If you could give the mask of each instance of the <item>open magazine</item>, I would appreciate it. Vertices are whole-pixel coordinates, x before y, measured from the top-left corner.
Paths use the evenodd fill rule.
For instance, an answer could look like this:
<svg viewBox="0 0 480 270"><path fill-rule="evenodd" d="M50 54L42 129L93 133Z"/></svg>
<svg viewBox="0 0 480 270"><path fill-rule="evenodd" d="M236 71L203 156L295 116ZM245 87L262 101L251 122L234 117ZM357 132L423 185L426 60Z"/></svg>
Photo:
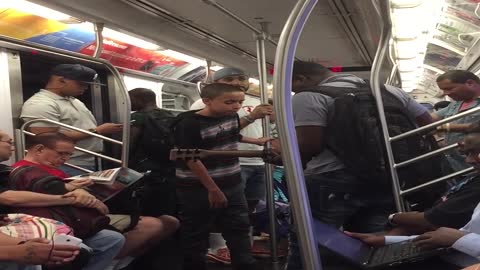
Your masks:
<svg viewBox="0 0 480 270"><path fill-rule="evenodd" d="M111 184L115 181L121 169L120 167L116 168L99 171L94 172L76 176L65 178L68 180L89 179L90 179L97 184Z"/></svg>

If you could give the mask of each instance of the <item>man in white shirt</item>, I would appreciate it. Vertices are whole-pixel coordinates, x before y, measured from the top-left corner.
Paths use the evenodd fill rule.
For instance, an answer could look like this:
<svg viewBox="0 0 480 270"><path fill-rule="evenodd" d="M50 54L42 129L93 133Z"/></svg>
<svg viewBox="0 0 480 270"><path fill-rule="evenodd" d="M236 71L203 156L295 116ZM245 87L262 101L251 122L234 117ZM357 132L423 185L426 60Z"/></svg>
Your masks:
<svg viewBox="0 0 480 270"><path fill-rule="evenodd" d="M82 95L89 86L96 83L97 74L95 70L78 64L61 64L54 67L51 71L51 75L46 86L26 101L22 108L21 119L26 122L33 119L37 119L41 118L55 121L103 135L108 135L121 132L123 124L106 123L98 125L93 115L85 105L84 103L74 97ZM89 135L68 129L60 128L55 125L43 122L40 122L30 125L30 131L37 134L39 133L59 131L75 140L77 146L94 152L98 152L102 151L102 143L100 139L92 137ZM76 151L71 158L70 163L91 170L95 170L95 164L94 157L82 152ZM82 172L63 165L62 169L68 174L74 175Z"/></svg>
<svg viewBox="0 0 480 270"><path fill-rule="evenodd" d="M451 256L441 257L445 260L460 267L466 267L480 262L480 202L473 212L471 220L462 228L458 230L456 229L441 227L433 231L427 232L418 236L394 236L388 235L366 234L353 233L347 232L350 235L363 241L372 246L381 246L403 241L410 239L414 239L418 246L424 248L450 247L462 253ZM471 133L465 137L463 152L467 155L465 162L473 166L480 171L480 133Z"/></svg>

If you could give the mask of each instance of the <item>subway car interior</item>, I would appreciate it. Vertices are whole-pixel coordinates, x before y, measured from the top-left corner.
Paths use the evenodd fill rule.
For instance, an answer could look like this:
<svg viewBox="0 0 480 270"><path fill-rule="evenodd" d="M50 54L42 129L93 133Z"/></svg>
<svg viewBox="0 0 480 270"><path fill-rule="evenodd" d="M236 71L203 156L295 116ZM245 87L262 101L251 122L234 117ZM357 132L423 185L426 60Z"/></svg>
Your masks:
<svg viewBox="0 0 480 270"><path fill-rule="evenodd" d="M0 188L0 204L5 222L0 225L0 249L4 247L0 269L165 269L169 270L258 269L272 270L429 269L480 269L480 231L478 210L480 201L480 77L480 0L174 0L0 0L0 157L6 172ZM47 222L50 229L31 229ZM71 216L72 211L86 216ZM97 224L103 218L110 222Z"/></svg>

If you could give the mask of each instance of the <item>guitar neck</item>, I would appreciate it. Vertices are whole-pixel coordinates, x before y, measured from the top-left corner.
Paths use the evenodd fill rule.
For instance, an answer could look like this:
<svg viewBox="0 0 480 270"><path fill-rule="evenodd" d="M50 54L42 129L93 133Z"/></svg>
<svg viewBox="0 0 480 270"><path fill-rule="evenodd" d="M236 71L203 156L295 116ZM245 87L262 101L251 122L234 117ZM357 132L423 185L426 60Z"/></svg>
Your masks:
<svg viewBox="0 0 480 270"><path fill-rule="evenodd" d="M264 151L260 150L202 150L202 154L206 157L263 157L264 155Z"/></svg>

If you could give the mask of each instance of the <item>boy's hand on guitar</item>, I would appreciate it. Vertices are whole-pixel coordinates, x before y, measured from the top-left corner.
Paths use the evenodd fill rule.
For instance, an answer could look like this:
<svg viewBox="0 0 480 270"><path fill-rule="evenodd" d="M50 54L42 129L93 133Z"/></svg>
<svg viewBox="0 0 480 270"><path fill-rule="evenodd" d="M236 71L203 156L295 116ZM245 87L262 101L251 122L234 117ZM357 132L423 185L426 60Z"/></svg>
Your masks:
<svg viewBox="0 0 480 270"><path fill-rule="evenodd" d="M226 208L228 203L227 199L224 194L221 190L217 188L218 189L210 190L208 192L208 197L211 209L212 208Z"/></svg>

